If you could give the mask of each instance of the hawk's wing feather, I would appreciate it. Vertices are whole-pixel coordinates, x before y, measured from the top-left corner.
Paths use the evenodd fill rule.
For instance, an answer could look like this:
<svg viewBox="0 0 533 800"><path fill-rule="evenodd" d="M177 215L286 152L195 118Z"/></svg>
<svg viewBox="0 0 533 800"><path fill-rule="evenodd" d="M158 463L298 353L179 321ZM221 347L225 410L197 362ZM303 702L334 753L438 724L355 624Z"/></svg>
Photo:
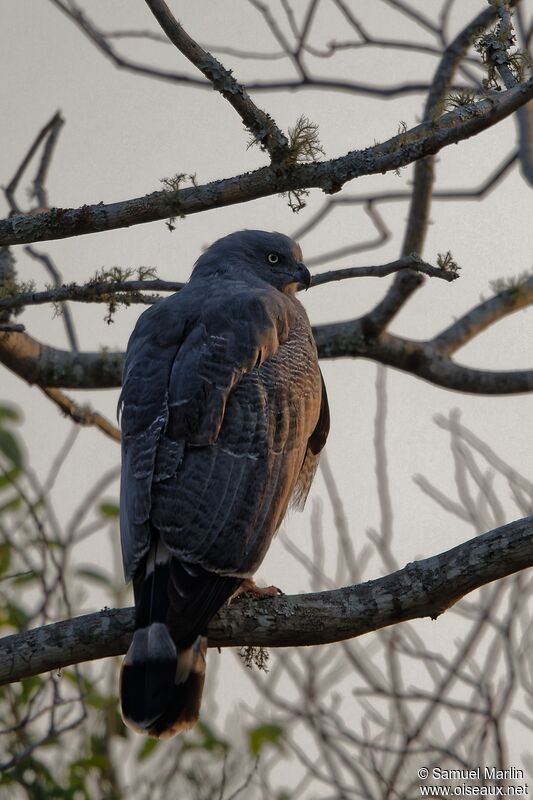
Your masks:
<svg viewBox="0 0 533 800"><path fill-rule="evenodd" d="M130 578L150 544L150 521L162 534L171 551L184 558L200 560L221 530L220 521L245 529L252 521L251 509L260 510L250 497L250 511L246 513L247 495L254 485L263 486L264 459L268 444L269 428L265 386L257 379L248 380L244 391L238 391L240 382L258 366L272 359L288 336L295 317L295 305L278 291L253 289L235 282L235 291L230 298L210 294L209 287L199 283L156 305L141 317L128 346L121 397L123 442L123 476L121 490L121 522L125 571ZM232 412L223 436L219 436L229 398ZM285 417L290 409L279 412L279 431L290 428ZM231 520L232 508L239 509L239 520Z"/></svg>

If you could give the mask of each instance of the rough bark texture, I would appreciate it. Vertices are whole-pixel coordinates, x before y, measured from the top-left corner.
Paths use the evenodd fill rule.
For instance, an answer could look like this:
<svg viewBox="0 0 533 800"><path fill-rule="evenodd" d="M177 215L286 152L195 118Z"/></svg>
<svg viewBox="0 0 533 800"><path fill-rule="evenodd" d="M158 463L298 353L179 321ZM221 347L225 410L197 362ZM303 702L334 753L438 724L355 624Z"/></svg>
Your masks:
<svg viewBox="0 0 533 800"><path fill-rule="evenodd" d="M274 647L316 645L349 639L405 620L427 617L435 618L466 594L481 586L533 565L533 517L527 517L483 534L439 555L408 564L402 569L384 577L355 586L319 593L254 600L244 598L223 609L209 626L209 644L214 647L239 646L259 646ZM134 609L108 609L3 638L0 642L0 685L83 661L119 655L126 651L133 631Z"/></svg>
<svg viewBox="0 0 533 800"><path fill-rule="evenodd" d="M297 189L319 188L328 193L339 191L345 183L361 176L393 171L439 151L445 147L471 137L501 121L533 98L533 77L524 83L502 93L447 113L430 123L425 122L378 145L349 153L342 157L319 163L295 165L291 167L271 166L238 176L173 191L158 191L139 198L108 204L85 205L77 209L54 208L44 214L18 215L0 221L0 246L37 242L111 230L168 218L184 216L215 208L227 206Z"/></svg>

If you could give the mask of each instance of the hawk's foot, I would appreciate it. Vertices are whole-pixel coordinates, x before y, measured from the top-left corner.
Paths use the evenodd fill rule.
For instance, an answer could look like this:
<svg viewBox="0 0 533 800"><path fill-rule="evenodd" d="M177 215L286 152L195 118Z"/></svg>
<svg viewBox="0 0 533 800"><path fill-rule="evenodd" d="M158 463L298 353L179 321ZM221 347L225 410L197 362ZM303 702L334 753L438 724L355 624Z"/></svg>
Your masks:
<svg viewBox="0 0 533 800"><path fill-rule="evenodd" d="M243 595L251 595L255 597L275 597L283 595L283 593L277 586L259 587L252 578L249 578L244 579L239 587L231 597L229 602L232 602L239 597Z"/></svg>

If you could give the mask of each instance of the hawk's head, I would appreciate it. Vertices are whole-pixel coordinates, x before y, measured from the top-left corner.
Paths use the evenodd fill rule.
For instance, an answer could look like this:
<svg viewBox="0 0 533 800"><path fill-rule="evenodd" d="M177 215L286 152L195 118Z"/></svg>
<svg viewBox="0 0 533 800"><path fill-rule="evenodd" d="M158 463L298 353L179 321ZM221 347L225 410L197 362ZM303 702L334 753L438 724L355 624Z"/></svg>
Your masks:
<svg viewBox="0 0 533 800"><path fill-rule="evenodd" d="M238 278L253 274L283 292L294 293L299 286L310 287L311 277L308 269L302 262L302 253L299 245L286 235L276 232L269 232L257 230L243 230L228 235L212 244L197 261L194 270L194 275L218 275Z"/></svg>

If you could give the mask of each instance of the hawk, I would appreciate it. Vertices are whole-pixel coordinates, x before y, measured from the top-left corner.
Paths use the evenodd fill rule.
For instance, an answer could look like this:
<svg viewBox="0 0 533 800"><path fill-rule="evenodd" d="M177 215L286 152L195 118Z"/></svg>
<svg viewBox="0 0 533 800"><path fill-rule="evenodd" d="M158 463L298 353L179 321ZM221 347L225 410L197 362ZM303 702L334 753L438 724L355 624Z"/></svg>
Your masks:
<svg viewBox="0 0 533 800"><path fill-rule="evenodd" d="M204 680L208 622L241 587L254 587L252 578L262 561L291 501L303 506L329 429L328 403L309 320L295 293L299 285L310 286L310 276L297 243L280 233L244 229L216 241L196 262L190 280L179 292L150 307L139 318L127 348L120 401L122 436L122 464L120 509L121 539L125 577L133 582L136 612L135 632L122 667L120 692L123 718L135 730L163 739L192 726L198 717Z"/></svg>

